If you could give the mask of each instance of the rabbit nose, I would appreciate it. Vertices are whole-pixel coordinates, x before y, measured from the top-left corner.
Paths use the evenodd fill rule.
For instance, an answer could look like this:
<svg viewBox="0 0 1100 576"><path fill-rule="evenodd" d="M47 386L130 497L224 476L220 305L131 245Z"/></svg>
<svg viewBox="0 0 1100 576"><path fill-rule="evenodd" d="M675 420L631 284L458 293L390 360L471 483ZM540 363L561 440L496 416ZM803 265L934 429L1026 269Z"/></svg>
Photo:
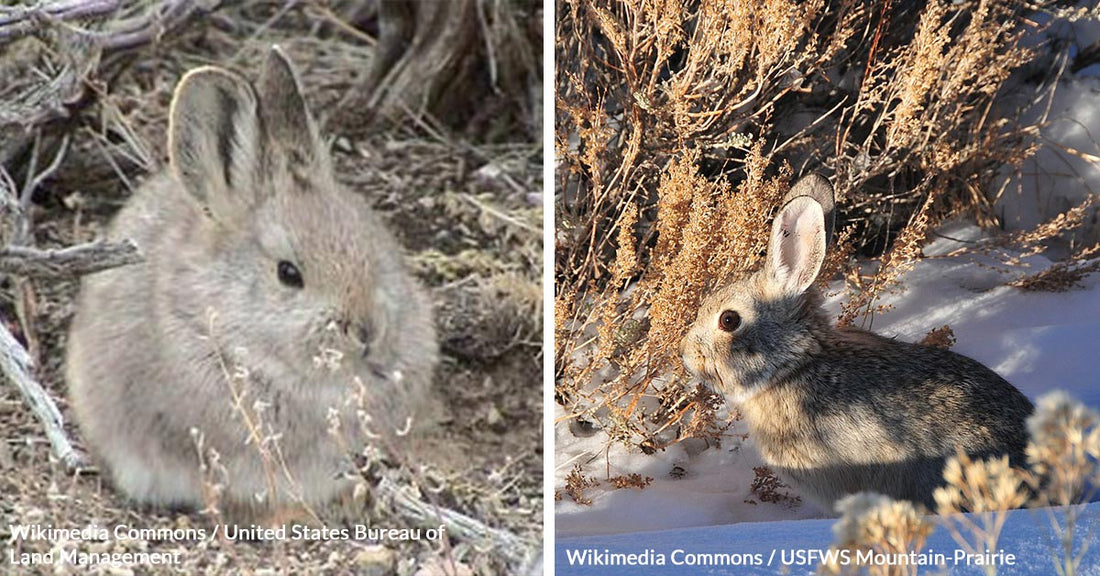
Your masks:
<svg viewBox="0 0 1100 576"><path fill-rule="evenodd" d="M357 330L356 337L362 349L362 356L365 357L369 356L374 338L375 334L375 330L371 322L365 322L358 325Z"/></svg>
<svg viewBox="0 0 1100 576"><path fill-rule="evenodd" d="M369 321L358 322L348 319L338 321L338 325L345 338L349 339L353 345L358 347L362 357L367 357L371 354L373 345L377 336L377 331L373 323Z"/></svg>

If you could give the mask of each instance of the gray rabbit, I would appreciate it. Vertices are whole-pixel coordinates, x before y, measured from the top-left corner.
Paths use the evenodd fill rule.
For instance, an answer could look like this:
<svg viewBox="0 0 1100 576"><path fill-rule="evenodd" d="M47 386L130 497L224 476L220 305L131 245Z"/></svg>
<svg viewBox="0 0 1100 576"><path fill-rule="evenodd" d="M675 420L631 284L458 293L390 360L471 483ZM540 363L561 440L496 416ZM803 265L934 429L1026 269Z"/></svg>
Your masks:
<svg viewBox="0 0 1100 576"><path fill-rule="evenodd" d="M170 166L136 193L114 220L108 236L135 240L145 255L145 263L88 276L82 284L69 339L66 368L73 410L87 444L109 471L115 485L136 503L189 509L204 504L196 441L219 452L226 482L221 502L236 515L268 514L302 505L317 508L344 494L345 449L329 434L334 412L347 436L366 438L375 433L391 436L424 413L438 350L430 301L405 269L401 247L361 196L343 189L335 180L331 160L309 113L291 63L278 48L272 48L256 84L215 66L191 70L179 83L172 102L168 135ZM281 461L265 463L245 424L247 409L275 444L268 447ZM372 430L360 430L356 404L347 402L356 388L364 389ZM244 399L234 407L232 380Z"/></svg>
<svg viewBox="0 0 1100 576"><path fill-rule="evenodd" d="M1014 465L1023 465L1027 436L1025 420L1034 407L1022 393L988 368L970 358L945 350L897 341L858 329L836 326L821 308L822 298L812 284L820 271L833 222L833 191L825 178L811 174L794 185L773 224L764 269L708 294L682 344L682 358L689 372L711 383L739 407L765 463L830 511L840 497L860 491L872 491L934 507L933 490L943 483L942 472L946 460L960 449L974 458L1008 454Z"/></svg>

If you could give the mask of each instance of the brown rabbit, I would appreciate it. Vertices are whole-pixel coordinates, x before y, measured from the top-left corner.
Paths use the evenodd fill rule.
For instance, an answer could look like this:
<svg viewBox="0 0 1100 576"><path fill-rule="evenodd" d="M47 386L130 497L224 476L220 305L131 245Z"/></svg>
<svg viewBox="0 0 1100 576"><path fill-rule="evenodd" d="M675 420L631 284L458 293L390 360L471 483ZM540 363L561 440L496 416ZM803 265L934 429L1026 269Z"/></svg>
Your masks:
<svg viewBox="0 0 1100 576"><path fill-rule="evenodd" d="M1027 436L1025 420L1034 407L1023 394L991 370L970 358L945 350L901 342L858 329L836 326L821 308L822 298L812 284L819 273L832 227L833 195L829 181L813 174L796 183L775 220L763 269L717 290L706 297L683 344L683 363L694 375L708 381L739 406L765 462L830 511L842 496L862 491L872 491L934 507L933 490L943 483L942 472L946 460L959 449L976 458L1007 454L1015 465L1023 465Z"/></svg>
<svg viewBox="0 0 1100 576"><path fill-rule="evenodd" d="M196 507L203 503L196 437L219 454L227 476L222 501L231 512L245 515L276 513L283 508L322 506L341 493L345 453L330 434L330 409L340 417L346 437L363 439L371 433L390 435L424 413L438 350L429 300L406 270L401 248L365 200L337 185L327 151L308 112L292 65L281 51L273 47L255 87L237 75L216 67L202 67L186 74L174 93L168 127L170 168L143 186L116 217L108 235L135 240L145 255L145 263L88 276L82 284L68 345L67 372L73 410L88 445L109 471L115 485L135 502L159 506ZM263 423L262 436L273 436L283 462L264 462L256 445L249 443L242 407ZM366 391L372 431L358 429L355 408L346 402L360 383ZM245 397L240 408L232 406L232 380Z"/></svg>

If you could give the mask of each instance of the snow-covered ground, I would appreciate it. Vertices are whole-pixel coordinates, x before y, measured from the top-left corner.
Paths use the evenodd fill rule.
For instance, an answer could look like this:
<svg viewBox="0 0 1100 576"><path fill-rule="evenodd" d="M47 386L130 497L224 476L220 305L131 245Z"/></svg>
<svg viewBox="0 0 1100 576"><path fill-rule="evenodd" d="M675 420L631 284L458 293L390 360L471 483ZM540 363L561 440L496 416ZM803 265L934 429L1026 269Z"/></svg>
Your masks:
<svg viewBox="0 0 1100 576"><path fill-rule="evenodd" d="M1030 229L1080 203L1087 195L1100 193L1100 93L1100 63L1073 66L1078 54L1100 41L1100 20L1093 18L1071 22L1060 20L1038 33L1028 35L1022 40L1025 45L1038 51L1038 57L1011 80L1008 95L1001 100L1002 109L1011 114L1010 109L1025 107L1021 120L1027 124L1042 122L1039 141L1043 145L1034 155L1024 161L1019 171L1006 171L994 186L1004 186L1004 193L995 206L1008 230ZM1066 69L1053 87L1051 98L1039 97L1047 94L1047 83L1036 83L1036 78L1045 78L1051 71L1060 69L1064 64ZM1100 222L1094 221L1083 229L1082 240L1090 244L1100 240ZM1037 14L1034 19L1045 23L1048 18ZM1100 207L1094 206L1091 215L1100 214ZM1096 1L1089 1L1095 10Z"/></svg>
<svg viewBox="0 0 1100 576"><path fill-rule="evenodd" d="M833 540L831 519L737 524L723 526L576 538L559 538L556 545L555 574L560 576L577 575L669 575L704 574L745 576L785 574L795 576L815 574L821 557L813 554L827 550ZM1044 511L1018 510L1011 512L995 552L1002 552L1002 556L985 557L997 563L999 575L1056 575L1053 562L1057 545L1048 526L1048 514ZM946 530L938 529L930 538L923 551L929 564L918 569L920 574L982 575L984 569L976 563L983 557L967 556ZM1083 520L1076 525L1084 533L1088 532L1093 545L1083 558L1078 571L1079 576L1100 576L1100 542L1096 541L1100 530L1100 503L1093 503L1086 509ZM639 554L648 558L650 563L643 565L607 565L611 554ZM736 555L739 565L716 566L703 564L728 555ZM663 558L664 565L656 564L658 558Z"/></svg>

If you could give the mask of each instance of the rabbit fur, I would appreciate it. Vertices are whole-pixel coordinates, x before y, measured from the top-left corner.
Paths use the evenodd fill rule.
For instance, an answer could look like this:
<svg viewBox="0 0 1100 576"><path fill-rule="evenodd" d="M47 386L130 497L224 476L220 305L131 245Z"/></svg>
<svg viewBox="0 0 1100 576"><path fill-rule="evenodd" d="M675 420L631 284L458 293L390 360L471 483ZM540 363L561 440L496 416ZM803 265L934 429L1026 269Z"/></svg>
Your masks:
<svg viewBox="0 0 1100 576"><path fill-rule="evenodd" d="M109 471L114 484L136 503L187 509L204 505L197 444L216 450L225 469L224 505L243 514L275 510L285 505L321 506L343 493L346 452L330 434L334 409L345 440L393 432L424 413L438 352L430 301L404 266L401 248L363 198L337 185L327 150L309 113L291 63L277 47L270 51L256 85L217 66L194 69L184 76L173 95L168 133L170 167L138 190L109 227L110 238L135 240L145 257L144 263L87 276L83 281L69 338L66 365L72 409L88 446ZM244 411L232 405L233 381L262 436L275 436L284 462L266 463L250 437ZM372 423L365 431L348 400L361 384Z"/></svg>
<svg viewBox="0 0 1100 576"><path fill-rule="evenodd" d="M851 327L837 327L822 309L822 297L812 285L819 272L832 229L833 195L831 184L822 176L810 175L794 185L774 222L763 269L712 292L704 300L682 344L682 360L690 373L710 383L739 407L765 463L828 511L845 495L867 490L934 508L933 490L943 483L942 471L947 458L961 450L975 459L1008 454L1013 465L1023 465L1027 437L1025 421L1034 409L1030 401L1012 385L976 360L945 350L897 341Z"/></svg>

